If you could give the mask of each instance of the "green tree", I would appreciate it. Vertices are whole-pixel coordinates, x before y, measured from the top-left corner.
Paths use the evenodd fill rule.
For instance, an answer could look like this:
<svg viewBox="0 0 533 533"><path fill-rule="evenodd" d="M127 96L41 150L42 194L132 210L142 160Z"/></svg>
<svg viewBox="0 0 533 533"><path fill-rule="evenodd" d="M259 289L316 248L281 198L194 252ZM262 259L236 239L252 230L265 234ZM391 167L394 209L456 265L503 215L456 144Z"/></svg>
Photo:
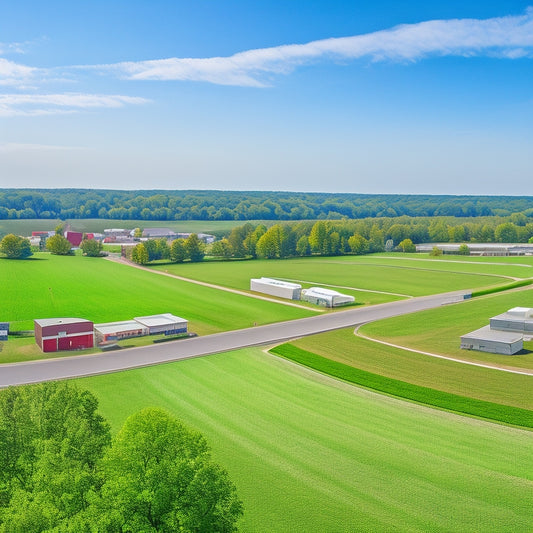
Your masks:
<svg viewBox="0 0 533 533"><path fill-rule="evenodd" d="M180 263L184 261L187 257L187 251L185 247L184 240L182 239L176 239L172 241L170 248L170 260L174 263Z"/></svg>
<svg viewBox="0 0 533 533"><path fill-rule="evenodd" d="M349 245L352 253L356 255L360 255L368 253L370 248L369 243L364 237L358 234L353 234L349 239Z"/></svg>
<svg viewBox="0 0 533 533"><path fill-rule="evenodd" d="M46 243L46 247L48 251L55 255L69 255L71 252L72 245L63 235L59 234L55 234L47 239Z"/></svg>
<svg viewBox="0 0 533 533"><path fill-rule="evenodd" d="M296 250L297 255L302 256L306 256L310 255L311 251L308 238L306 235L302 235L297 241Z"/></svg>
<svg viewBox="0 0 533 533"><path fill-rule="evenodd" d="M131 260L135 263L142 265L146 265L149 261L149 257L147 249L143 243L139 243L132 249Z"/></svg>
<svg viewBox="0 0 533 533"><path fill-rule="evenodd" d="M507 222L499 225L495 228L494 233L495 238L496 242L512 243L517 242L517 229L515 225L511 222Z"/></svg>
<svg viewBox="0 0 533 533"><path fill-rule="evenodd" d="M460 245L457 253L459 254L457 255L470 255L470 250L468 246L469 245L463 244Z"/></svg>
<svg viewBox="0 0 533 533"><path fill-rule="evenodd" d="M236 532L236 523L242 513L242 504L237 497L236 490L225 471L211 460L210 451L204 438L199 434L190 430L162 409L147 408L128 418L104 458L102 465L105 480L99 497L94 503L93 509L96 529L100 531L222 532Z"/></svg>
<svg viewBox="0 0 533 533"><path fill-rule="evenodd" d="M278 224L276 224L269 228L265 234L258 240L256 247L256 254L260 257L270 259L287 257L289 252L288 247L288 234L286 228Z"/></svg>
<svg viewBox="0 0 533 533"><path fill-rule="evenodd" d="M31 248L29 240L12 234L7 234L0 242L0 253L5 255L8 259L24 259L31 256L32 254Z"/></svg>
<svg viewBox="0 0 533 533"><path fill-rule="evenodd" d="M222 239L213 243L212 243L210 251L211 255L219 257L228 258L232 257L232 247L227 238Z"/></svg>
<svg viewBox="0 0 533 533"><path fill-rule="evenodd" d="M187 254L191 262L198 262L203 260L205 253L205 246L196 233L191 233L185 241L185 247L187 251Z"/></svg>
<svg viewBox="0 0 533 533"><path fill-rule="evenodd" d="M80 390L66 382L50 382L43 384L9 388L0 392L0 532L5 533L29 533L48 530L64 525L68 520L88 507L90 492L96 489L98 484L97 465L111 439L109 425L97 412L98 402L91 392Z"/></svg>
<svg viewBox="0 0 533 533"><path fill-rule="evenodd" d="M81 243L80 247L85 255L88 257L98 257L102 255L103 246L101 242L95 239L84 239Z"/></svg>
<svg viewBox="0 0 533 533"><path fill-rule="evenodd" d="M433 246L433 248L429 255L433 257L443 256L442 255L443 253L441 249L436 246Z"/></svg>
<svg viewBox="0 0 533 533"><path fill-rule="evenodd" d="M404 253L412 253L416 252L416 247L411 240L412 239L404 239L404 240L400 242L398 246L401 248Z"/></svg>
<svg viewBox="0 0 533 533"><path fill-rule="evenodd" d="M317 221L313 226L309 235L309 243L311 247L312 252L317 253L323 255L327 255L330 253L329 238L327 229L326 222L322 221Z"/></svg>
<svg viewBox="0 0 533 533"><path fill-rule="evenodd" d="M138 227L134 229L134 235L133 235L135 239L140 239L142 236L143 232L141 228Z"/></svg>

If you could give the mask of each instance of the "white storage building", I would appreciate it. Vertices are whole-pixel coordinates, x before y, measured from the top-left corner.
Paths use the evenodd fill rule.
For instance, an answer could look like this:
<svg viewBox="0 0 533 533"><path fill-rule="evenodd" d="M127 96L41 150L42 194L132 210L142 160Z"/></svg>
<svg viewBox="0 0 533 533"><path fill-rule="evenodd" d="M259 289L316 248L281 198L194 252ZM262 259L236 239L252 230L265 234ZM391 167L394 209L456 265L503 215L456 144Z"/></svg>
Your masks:
<svg viewBox="0 0 533 533"><path fill-rule="evenodd" d="M494 330L490 326L486 326L462 336L461 337L461 348L465 349L481 351L491 353L507 355L513 355L523 349L523 338L521 334L515 332Z"/></svg>
<svg viewBox="0 0 533 533"><path fill-rule="evenodd" d="M131 320L125 321L107 323L95 324L94 329L96 341L98 344L103 343L115 342L123 339L148 335L148 328L144 326L136 320Z"/></svg>
<svg viewBox="0 0 533 533"><path fill-rule="evenodd" d="M349 304L354 302L355 298L352 296L340 293L334 290L318 287L310 287L312 288L302 290L302 300L304 300L317 305L321 305L327 307L336 307Z"/></svg>
<svg viewBox="0 0 533 533"><path fill-rule="evenodd" d="M142 317L135 317L134 320L147 328L150 335L159 334L172 335L187 332L188 324L187 320L168 313L148 316Z"/></svg>
<svg viewBox="0 0 533 533"><path fill-rule="evenodd" d="M529 335L533 335L533 308L515 307L504 313L491 318L490 321L490 325L492 329L525 333Z"/></svg>
<svg viewBox="0 0 533 533"><path fill-rule="evenodd" d="M288 299L299 300L301 295L301 285L296 283L287 282L269 278L263 277L250 280L250 290Z"/></svg>

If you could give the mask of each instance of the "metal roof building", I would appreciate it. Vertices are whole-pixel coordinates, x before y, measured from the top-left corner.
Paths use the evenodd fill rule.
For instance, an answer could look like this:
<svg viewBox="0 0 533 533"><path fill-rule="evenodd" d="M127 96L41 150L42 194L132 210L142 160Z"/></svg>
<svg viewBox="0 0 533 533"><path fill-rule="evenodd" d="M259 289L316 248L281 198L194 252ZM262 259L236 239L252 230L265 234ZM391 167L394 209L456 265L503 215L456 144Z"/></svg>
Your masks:
<svg viewBox="0 0 533 533"><path fill-rule="evenodd" d="M123 321L107 323L95 324L94 327L96 341L98 344L103 343L114 342L122 339L148 335L149 332L147 327L135 320L131 320L127 321Z"/></svg>
<svg viewBox="0 0 533 533"><path fill-rule="evenodd" d="M163 334L168 335L182 333L187 333L188 324L187 320L168 313L163 314L140 317L135 317L134 320L135 321L148 329L148 334L152 335L155 334Z"/></svg>
<svg viewBox="0 0 533 533"><path fill-rule="evenodd" d="M270 278L260 277L262 278L250 279L250 290L283 298L295 300L299 300L301 295L301 285L294 283L282 281Z"/></svg>
<svg viewBox="0 0 533 533"><path fill-rule="evenodd" d="M486 326L462 336L461 337L461 348L465 349L481 351L491 353L507 355L513 355L523 349L523 338L521 334L513 332L494 330L490 326Z"/></svg>
<svg viewBox="0 0 533 533"><path fill-rule="evenodd" d="M490 321L490 325L492 329L525 333L529 335L533 335L533 308L515 307L504 313L491 318Z"/></svg>
<svg viewBox="0 0 533 533"><path fill-rule="evenodd" d="M92 348L94 344L93 322L84 319L76 318L53 318L49 319L37 319L34 321L35 327L35 340L43 352L52 352L66 350L83 349Z"/></svg>
<svg viewBox="0 0 533 533"><path fill-rule="evenodd" d="M321 305L327 307L336 307L349 304L354 302L355 298L352 296L340 293L334 290L318 287L310 287L312 288L302 290L302 300L304 300L317 305Z"/></svg>

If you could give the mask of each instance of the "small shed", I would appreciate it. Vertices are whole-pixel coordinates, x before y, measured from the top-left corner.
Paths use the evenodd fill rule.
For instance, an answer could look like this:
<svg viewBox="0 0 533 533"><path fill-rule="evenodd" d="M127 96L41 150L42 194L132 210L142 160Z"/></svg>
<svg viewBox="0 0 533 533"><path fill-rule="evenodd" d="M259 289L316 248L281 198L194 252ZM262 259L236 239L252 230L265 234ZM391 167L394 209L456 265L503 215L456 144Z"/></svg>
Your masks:
<svg viewBox="0 0 533 533"><path fill-rule="evenodd" d="M310 287L312 288L302 290L302 299L311 303L327 307L336 307L349 304L354 302L355 298L349 295L343 294L334 290L318 287Z"/></svg>
<svg viewBox="0 0 533 533"><path fill-rule="evenodd" d="M461 337L461 348L464 349L480 351L491 353L507 355L513 355L523 349L523 337L517 332L493 330L490 326L486 326L477 330L471 332Z"/></svg>
<svg viewBox="0 0 533 533"><path fill-rule="evenodd" d="M187 320L168 313L163 314L140 317L135 317L134 320L148 329L148 334L152 335L157 334L174 335L172 334L186 333L188 328L188 322Z"/></svg>
<svg viewBox="0 0 533 533"><path fill-rule="evenodd" d="M301 286L300 284L277 280L270 278L263 277L250 280L250 290L283 298L295 300L299 300L301 295Z"/></svg>
<svg viewBox="0 0 533 533"><path fill-rule="evenodd" d="M34 321L35 327L35 341L43 352L53 352L67 350L74 350L92 348L94 345L94 339L93 322L84 319L76 318L52 318L50 319L37 319Z"/></svg>
<svg viewBox="0 0 533 533"><path fill-rule="evenodd" d="M95 337L97 344L113 342L127 338L137 337L141 336L148 335L148 328L135 320L131 320L127 321L123 321L107 323L95 324L94 327Z"/></svg>
<svg viewBox="0 0 533 533"><path fill-rule="evenodd" d="M0 341L6 341L8 340L9 328L9 323L7 322L0 322Z"/></svg>

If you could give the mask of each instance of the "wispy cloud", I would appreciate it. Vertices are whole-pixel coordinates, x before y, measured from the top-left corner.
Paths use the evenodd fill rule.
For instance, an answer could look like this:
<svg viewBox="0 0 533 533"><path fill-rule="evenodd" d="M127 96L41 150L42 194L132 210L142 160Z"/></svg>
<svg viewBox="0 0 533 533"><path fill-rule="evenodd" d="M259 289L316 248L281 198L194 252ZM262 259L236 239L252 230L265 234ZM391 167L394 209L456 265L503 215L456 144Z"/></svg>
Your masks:
<svg viewBox="0 0 533 533"><path fill-rule="evenodd" d="M414 62L430 56L487 56L513 59L533 56L533 8L529 7L523 15L484 19L465 19L435 20L400 26L376 32L348 37L319 40L303 44L294 44L244 51L228 57L190 58L173 58L85 67L114 72L118 75L133 80L193 80L225 85L254 86L269 85L268 76L290 72L299 65L324 59L339 60L367 58L372 61Z"/></svg>
<svg viewBox="0 0 533 533"><path fill-rule="evenodd" d="M64 94L10 94L0 95L0 116L31 116L55 114L70 113L87 109L102 108L117 108L133 104L144 104L150 101L144 98L119 95L103 95L72 93Z"/></svg>
<svg viewBox="0 0 533 533"><path fill-rule="evenodd" d="M0 57L0 85L13 86L23 86L32 82L43 70L13 62L4 58Z"/></svg>

